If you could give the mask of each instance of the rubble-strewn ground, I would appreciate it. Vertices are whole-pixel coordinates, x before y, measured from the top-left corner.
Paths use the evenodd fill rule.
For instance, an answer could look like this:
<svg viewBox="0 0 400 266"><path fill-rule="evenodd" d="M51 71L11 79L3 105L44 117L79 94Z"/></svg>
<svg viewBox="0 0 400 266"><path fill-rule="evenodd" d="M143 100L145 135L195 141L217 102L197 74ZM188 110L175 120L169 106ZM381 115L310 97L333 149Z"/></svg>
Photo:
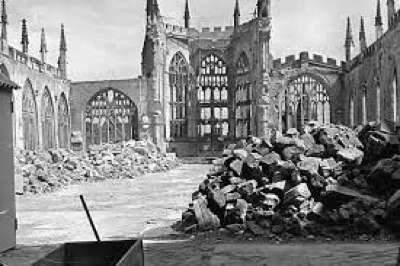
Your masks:
<svg viewBox="0 0 400 266"><path fill-rule="evenodd" d="M94 240L93 236L79 201L78 194L84 194L102 239L110 239L132 237L145 230L145 255L146 265L288 265L395 265L398 250L397 243L381 242L340 243L306 241L276 244L267 239L249 240L244 236L240 238L232 238L228 235L219 233L201 233L195 237L177 234L170 229L170 225L179 219L182 212L190 201L192 192L208 172L209 166L201 165L185 165L181 168L165 173L156 173L132 180L110 180L98 183L82 183L73 185L51 194L22 196L17 198L18 217L19 221L18 240L19 246L17 250L0 255L0 260L11 266L25 266L55 248L59 242L82 240Z"/></svg>
<svg viewBox="0 0 400 266"><path fill-rule="evenodd" d="M367 126L357 136L357 131L338 125L315 125L311 123L302 135L295 129L291 129L284 135L277 133L265 138L250 137L230 145L225 149L221 158L214 161L215 168L193 193L189 209L182 214L182 222L177 224L176 228L190 234L200 231L219 230L236 235L243 235L247 233L255 237L265 237L277 241L307 238L311 239L354 240L388 240L396 238L400 221L400 146L399 137L372 124Z"/></svg>
<svg viewBox="0 0 400 266"><path fill-rule="evenodd" d="M161 172L173 169L180 165L180 161L176 158L175 154L164 154L160 152L155 145L147 141L131 141L126 143L116 144L110 144L91 146L88 154L76 153L67 150L59 149L46 152L26 151L25 150L15 151L15 165L17 180L23 180L23 194L39 194L52 192L71 184L82 182L93 182L110 179L132 179L143 175L149 173Z"/></svg>

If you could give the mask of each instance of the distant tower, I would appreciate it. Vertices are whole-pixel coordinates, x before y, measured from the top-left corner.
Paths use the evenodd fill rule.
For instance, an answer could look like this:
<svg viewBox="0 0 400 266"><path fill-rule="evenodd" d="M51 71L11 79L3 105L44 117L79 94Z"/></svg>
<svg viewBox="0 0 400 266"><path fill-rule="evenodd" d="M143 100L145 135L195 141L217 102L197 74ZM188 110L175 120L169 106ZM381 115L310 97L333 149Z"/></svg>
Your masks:
<svg viewBox="0 0 400 266"><path fill-rule="evenodd" d="M59 72L62 78L66 79L67 77L67 61L66 56L67 48L65 36L64 25L65 24L61 24L61 31L60 48L60 52L58 60L58 66Z"/></svg>
<svg viewBox="0 0 400 266"><path fill-rule="evenodd" d="M158 16L159 14L159 8L157 0L147 0L146 12L147 20L148 23L153 23Z"/></svg>
<svg viewBox="0 0 400 266"><path fill-rule="evenodd" d="M3 52L7 51L8 48L7 33L8 15L7 17L6 5L5 0L2 0L2 7L1 22L2 26L1 37L1 49Z"/></svg>
<svg viewBox="0 0 400 266"><path fill-rule="evenodd" d="M188 0L186 0L185 6L184 19L185 28L188 29L190 26L190 18L189 5Z"/></svg>
<svg viewBox="0 0 400 266"><path fill-rule="evenodd" d="M345 52L346 60L348 63L351 59L351 52L352 46L354 46L353 36L352 35L351 26L350 17L348 17L347 20L346 40L345 41Z"/></svg>
<svg viewBox="0 0 400 266"><path fill-rule="evenodd" d="M271 4L270 0L258 0L257 5L257 14L259 18L271 18Z"/></svg>
<svg viewBox="0 0 400 266"><path fill-rule="evenodd" d="M42 64L45 64L48 50L47 52L47 45L45 36L45 32L44 28L42 28L41 33L41 41L40 48L41 60Z"/></svg>
<svg viewBox="0 0 400 266"><path fill-rule="evenodd" d="M22 40L21 38L22 52L26 54L27 54L29 49L29 40L27 28L26 21L26 19L23 19L22 22Z"/></svg>
<svg viewBox="0 0 400 266"><path fill-rule="evenodd" d="M395 4L394 0L387 0L387 8L388 20L388 24L389 28L391 26L391 22L390 22L393 17L394 17L395 11Z"/></svg>
<svg viewBox="0 0 400 266"><path fill-rule="evenodd" d="M380 0L377 0L377 13L375 19L375 35L376 39L379 39L383 34L383 24L382 20L381 9Z"/></svg>
<svg viewBox="0 0 400 266"><path fill-rule="evenodd" d="M359 39L360 47L360 51L361 53L366 50L367 46L366 37L364 21L363 17L361 17L360 26Z"/></svg>
<svg viewBox="0 0 400 266"><path fill-rule="evenodd" d="M239 0L236 0L236 2L234 10L234 28L236 29L240 24L240 15Z"/></svg>

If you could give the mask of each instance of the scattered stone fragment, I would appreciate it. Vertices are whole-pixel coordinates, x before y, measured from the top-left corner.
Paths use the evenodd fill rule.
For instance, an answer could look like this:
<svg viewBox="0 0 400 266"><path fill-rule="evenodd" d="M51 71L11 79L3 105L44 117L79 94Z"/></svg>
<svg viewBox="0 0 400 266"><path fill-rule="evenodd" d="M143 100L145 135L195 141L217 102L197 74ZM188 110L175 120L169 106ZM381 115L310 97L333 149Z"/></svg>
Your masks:
<svg viewBox="0 0 400 266"><path fill-rule="evenodd" d="M210 211L207 206L207 202L205 198L202 198L198 199L193 202L193 206L196 218L199 226L199 230L204 231L210 230L213 229L218 229L220 226L220 222L219 218Z"/></svg>

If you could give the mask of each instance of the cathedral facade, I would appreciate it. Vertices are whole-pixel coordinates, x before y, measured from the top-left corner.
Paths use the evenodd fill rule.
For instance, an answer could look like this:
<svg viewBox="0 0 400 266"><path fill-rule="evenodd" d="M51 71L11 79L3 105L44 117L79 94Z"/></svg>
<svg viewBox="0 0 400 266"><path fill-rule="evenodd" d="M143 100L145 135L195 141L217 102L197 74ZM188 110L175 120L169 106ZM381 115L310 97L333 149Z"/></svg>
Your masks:
<svg viewBox="0 0 400 266"><path fill-rule="evenodd" d="M256 3L254 17L249 21L241 23L239 1L236 1L233 14L234 22L233 26L197 29L190 27L189 3L186 1L183 27L171 25L164 23L156 1L151 0L147 2L147 27L143 51L142 72L143 76L148 82L148 92L154 114L150 115L153 120L154 130L162 133L169 150L184 156L192 155L203 156L218 152L228 143L251 135L268 136L274 130L284 131L289 128L301 128L309 121L318 121L322 123L339 122L343 119L343 110L339 110L331 99L335 99L341 92L342 65L332 58L325 59L320 55L311 55L307 52L302 52L297 56L289 56L284 59L273 59L270 49L272 22L270 1L260 0Z"/></svg>
<svg viewBox="0 0 400 266"><path fill-rule="evenodd" d="M397 90L400 32L400 13L395 10L394 0L388 0L388 30L384 32L379 0L376 18L376 39L371 45L367 45L364 22L361 18L359 37L361 51L354 55L351 23L348 19L344 51L347 61L341 62L329 57L303 52L280 59L274 59L270 51L272 23L271 0L258 0L255 4L255 13L249 21L241 22L239 1L235 1L233 10L234 26L197 29L191 27L189 1L185 2L183 26L169 24L164 21L156 0L147 0L146 17L146 33L142 53L142 75L136 79L71 83L72 130L81 132L84 137L85 146L131 139L150 138L162 149L176 153L180 156L209 156L221 151L225 145L251 135L268 136L275 131L285 132L288 128L297 128L300 132L309 121L344 124L354 126L374 121L385 124L389 130L395 131L400 117L400 94Z"/></svg>

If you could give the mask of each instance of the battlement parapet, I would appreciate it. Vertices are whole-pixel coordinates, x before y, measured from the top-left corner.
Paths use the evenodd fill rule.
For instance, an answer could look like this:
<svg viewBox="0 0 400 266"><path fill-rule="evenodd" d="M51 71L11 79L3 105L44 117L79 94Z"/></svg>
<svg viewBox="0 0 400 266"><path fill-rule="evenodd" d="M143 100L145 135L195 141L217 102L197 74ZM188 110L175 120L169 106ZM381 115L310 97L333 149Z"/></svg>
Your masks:
<svg viewBox="0 0 400 266"><path fill-rule="evenodd" d="M286 56L283 61L283 58L278 58L274 60L273 61L273 68L276 69L280 69L284 68L293 67L298 64L309 63L309 64L322 65L335 68L339 68L340 67L337 62L337 60L332 58L327 58L325 62L324 59L322 55L314 54L311 58L308 52L305 51L300 53L298 57L295 56L297 55L292 55Z"/></svg>
<svg viewBox="0 0 400 266"><path fill-rule="evenodd" d="M203 27L201 30L202 33L218 33L229 32L233 32L234 28L233 26L227 26L223 27L219 26L216 26L212 28L208 27Z"/></svg>
<svg viewBox="0 0 400 266"><path fill-rule="evenodd" d="M177 25L169 24L170 23L165 23L164 26L165 30L167 33L178 34L185 34L187 33L187 29L181 26Z"/></svg>
<svg viewBox="0 0 400 266"><path fill-rule="evenodd" d="M375 55L376 53L380 48L382 44L382 37L373 43L369 46L362 52L356 56L349 62L346 63L347 69L348 70L350 70L357 67L358 66L365 60L363 59L369 58Z"/></svg>
<svg viewBox="0 0 400 266"><path fill-rule="evenodd" d="M14 61L18 63L23 64L30 68L36 71L49 74L57 78L62 78L59 71L58 72L58 68L47 63L43 64L42 64L41 60L40 60L14 48L10 46L8 50L8 54L7 57Z"/></svg>
<svg viewBox="0 0 400 266"><path fill-rule="evenodd" d="M377 52L380 48L381 50L382 43L385 39L388 34L389 34L400 25L400 10L398 10L389 21L389 24L388 29L379 39L374 42L363 51L353 58L350 62L346 62L345 66L347 71L350 71L358 66L363 63L364 59L375 56Z"/></svg>

